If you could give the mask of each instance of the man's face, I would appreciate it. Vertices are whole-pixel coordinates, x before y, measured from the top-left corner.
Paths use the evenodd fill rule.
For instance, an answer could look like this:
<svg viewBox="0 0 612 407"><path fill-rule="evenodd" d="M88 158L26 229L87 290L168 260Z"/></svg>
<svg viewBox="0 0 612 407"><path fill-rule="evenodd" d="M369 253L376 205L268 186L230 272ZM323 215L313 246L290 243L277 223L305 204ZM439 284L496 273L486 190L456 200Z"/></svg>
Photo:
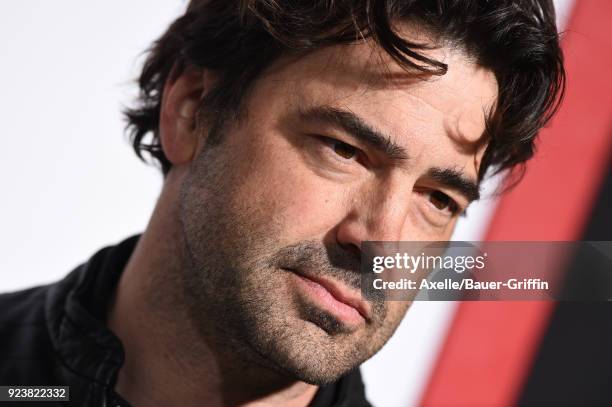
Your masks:
<svg viewBox="0 0 612 407"><path fill-rule="evenodd" d="M449 64L449 72L443 76L417 79L368 44L328 47L300 58L284 58L271 65L248 95L240 121L226 124L220 144L205 145L195 157L182 185L180 214L190 265L185 271L186 295L194 321L203 331L223 339L242 358L304 381L320 384L333 381L377 352L393 333L410 304L406 301L367 302L360 299L359 259L362 240L449 240L458 215L472 197L483 148L474 146L484 132L486 115L498 95L494 74L469 62L461 52L442 47L430 55Z"/></svg>

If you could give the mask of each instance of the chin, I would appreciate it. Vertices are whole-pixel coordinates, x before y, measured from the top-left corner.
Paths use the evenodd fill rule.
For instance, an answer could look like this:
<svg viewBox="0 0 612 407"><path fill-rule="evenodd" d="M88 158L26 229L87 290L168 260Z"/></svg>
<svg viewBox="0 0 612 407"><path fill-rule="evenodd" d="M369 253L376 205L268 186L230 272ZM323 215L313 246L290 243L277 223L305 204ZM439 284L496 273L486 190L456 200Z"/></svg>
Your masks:
<svg viewBox="0 0 612 407"><path fill-rule="evenodd" d="M290 318L277 325L270 321L266 324L260 326L258 334L250 337L250 347L262 358L265 365L283 375L311 384L320 386L335 382L342 376L362 363L370 355L360 355L358 349L365 349L353 335L331 336L320 327L310 322L297 318Z"/></svg>

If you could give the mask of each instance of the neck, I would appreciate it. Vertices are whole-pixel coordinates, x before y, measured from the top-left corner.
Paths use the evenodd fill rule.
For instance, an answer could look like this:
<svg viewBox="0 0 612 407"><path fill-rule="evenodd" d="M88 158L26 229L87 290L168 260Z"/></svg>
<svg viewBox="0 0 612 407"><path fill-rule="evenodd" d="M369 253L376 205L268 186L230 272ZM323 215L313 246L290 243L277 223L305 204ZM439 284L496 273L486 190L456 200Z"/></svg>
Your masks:
<svg viewBox="0 0 612 407"><path fill-rule="evenodd" d="M236 406L306 406L312 399L317 390L316 386L285 377L264 367L250 363L236 356L227 345L232 339L206 336L191 323L186 305L182 299L181 275L186 257L178 214L181 176L172 170L168 176L150 222L138 243L122 275L109 311L108 326L124 344L125 362L119 372L115 391L136 406L173 405L179 401L182 406Z"/></svg>

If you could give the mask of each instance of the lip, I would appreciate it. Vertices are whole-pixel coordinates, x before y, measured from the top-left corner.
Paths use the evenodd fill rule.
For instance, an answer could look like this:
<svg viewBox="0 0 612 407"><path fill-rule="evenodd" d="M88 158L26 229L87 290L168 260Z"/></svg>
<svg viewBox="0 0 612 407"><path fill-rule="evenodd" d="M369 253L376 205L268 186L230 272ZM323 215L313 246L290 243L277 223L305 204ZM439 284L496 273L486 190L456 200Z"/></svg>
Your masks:
<svg viewBox="0 0 612 407"><path fill-rule="evenodd" d="M353 290L348 289L345 284L341 283L336 280L322 276L312 276L302 272L301 270L290 269L286 269L301 278L311 283L317 284L329 293L334 300L343 304L356 310L365 321L371 321L372 315L370 304L366 301L362 299L360 293Z"/></svg>

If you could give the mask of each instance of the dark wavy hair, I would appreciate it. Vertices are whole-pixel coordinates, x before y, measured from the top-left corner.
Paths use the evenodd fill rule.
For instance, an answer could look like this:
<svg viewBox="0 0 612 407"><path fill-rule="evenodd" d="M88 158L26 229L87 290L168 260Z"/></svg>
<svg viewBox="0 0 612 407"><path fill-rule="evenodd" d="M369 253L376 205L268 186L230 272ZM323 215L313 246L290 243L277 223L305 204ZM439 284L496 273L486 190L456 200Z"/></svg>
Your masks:
<svg viewBox="0 0 612 407"><path fill-rule="evenodd" d="M495 73L500 90L495 110L488 115L484 138L488 143L479 171L479 180L483 179L488 168L492 166L493 172L524 167L524 163L533 156L535 136L555 112L562 98L565 85L565 77L552 0L225 0L192 0L185 11L151 47L139 79L140 94L136 106L125 111L128 132L136 154L144 160L144 152L160 163L164 175L172 168L161 147L158 129L163 88L167 80L176 78L189 67L206 68L216 73L219 78L215 86L202 101L202 108L211 113L212 129L219 129L227 119L236 118L242 101L262 71L284 53L306 53L327 45L356 43L371 38L397 62L408 69L416 69L428 75L444 75L448 68L444 63L427 57L422 51L444 43L460 46L477 63ZM434 36L436 44L413 43L402 38L394 27L400 20L418 24Z"/></svg>

